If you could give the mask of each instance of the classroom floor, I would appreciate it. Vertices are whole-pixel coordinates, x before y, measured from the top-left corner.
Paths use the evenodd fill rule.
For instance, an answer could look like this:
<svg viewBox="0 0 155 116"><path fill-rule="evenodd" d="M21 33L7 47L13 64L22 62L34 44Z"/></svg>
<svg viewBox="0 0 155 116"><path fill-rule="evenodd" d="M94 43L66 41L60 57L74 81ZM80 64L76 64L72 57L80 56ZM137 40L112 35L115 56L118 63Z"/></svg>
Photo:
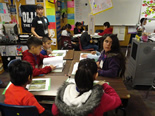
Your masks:
<svg viewBox="0 0 155 116"><path fill-rule="evenodd" d="M146 93L149 88L150 87L143 86L139 86L135 88L132 88L132 85L130 81L124 83L129 91L129 92L131 96L131 97L128 102L128 107L127 105L126 111L127 115L125 116L155 116L155 90L151 90L147 99L145 97ZM9 79L9 75L8 72L4 72L4 73L0 75L0 80L2 80L4 82L8 83L10 78ZM113 111L108 112L108 116L123 116L123 112L119 110L117 115L116 113L115 115L115 112ZM4 100L4 96L0 95L0 102L3 102ZM1 92L5 89L0 88L0 93L3 93ZM122 52L123 50L125 54L125 49L123 48L122 47ZM128 63L127 64L128 66ZM1 116L1 113L0 115Z"/></svg>

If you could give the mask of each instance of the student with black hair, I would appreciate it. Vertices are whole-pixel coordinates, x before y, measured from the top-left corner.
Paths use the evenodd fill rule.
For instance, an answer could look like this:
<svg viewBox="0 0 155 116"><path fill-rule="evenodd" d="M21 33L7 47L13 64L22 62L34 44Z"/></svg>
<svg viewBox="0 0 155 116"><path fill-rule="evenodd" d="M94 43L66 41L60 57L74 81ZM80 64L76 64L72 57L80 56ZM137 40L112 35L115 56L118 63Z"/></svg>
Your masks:
<svg viewBox="0 0 155 116"><path fill-rule="evenodd" d="M121 51L119 43L119 41L116 35L112 34L108 34L103 37L103 51L101 52L101 56L99 58L97 63L98 69L98 73L100 76L109 77L122 77L124 76L125 68L125 58Z"/></svg>
<svg viewBox="0 0 155 116"><path fill-rule="evenodd" d="M49 22L47 18L48 17L43 16L44 8L41 4L37 4L39 5L36 5L36 10L37 16L33 19L32 24L31 31L33 35L40 39L41 39L46 36L47 37L51 37L51 36L50 32L48 28Z"/></svg>
<svg viewBox="0 0 155 116"><path fill-rule="evenodd" d="M26 85L31 83L32 79L33 68L32 68L31 64L25 61L22 61L18 59L14 59L16 60L11 61L11 63L9 63L9 68L8 66L9 72L9 73L11 80L12 83L8 88L5 93L5 98L4 103L7 104L13 105L30 106L36 106L40 115L41 116L52 116L52 114L48 111L45 110L38 102L32 93L31 93L26 89Z"/></svg>
<svg viewBox="0 0 155 116"><path fill-rule="evenodd" d="M111 28L110 27L110 23L109 22L105 22L103 25L103 32L102 33L98 33L98 35L102 36L106 34L112 34L113 29Z"/></svg>
<svg viewBox="0 0 155 116"><path fill-rule="evenodd" d="M84 59L79 62L78 69L75 76L75 84L73 83L67 83L66 81L58 91L57 96L55 99L55 104L53 104L52 108L52 112L54 116L60 115L61 116L103 116L104 112L115 109L116 108L121 105L121 101L118 95L113 88L103 81L99 82L99 83L94 85L94 81L98 76L97 70L97 66L94 60L90 59Z"/></svg>
<svg viewBox="0 0 155 116"><path fill-rule="evenodd" d="M78 22L76 22L74 30L74 34L81 34L82 33L84 29L83 28L82 23Z"/></svg>
<svg viewBox="0 0 155 116"><path fill-rule="evenodd" d="M63 36L67 36L72 37L71 32L70 34L71 26L70 24L66 24L64 28L64 31L63 29L61 35Z"/></svg>
<svg viewBox="0 0 155 116"><path fill-rule="evenodd" d="M44 55L43 55L39 52L41 52L42 41L39 39L35 37L30 37L27 42L28 50L27 50L22 53L23 55L23 60L27 61L32 65L33 69L33 76L37 76L41 74L45 74L50 72L52 72L50 71L55 69L55 66L52 65L48 66L43 67L45 68L40 68L41 63L42 65L43 59L44 58L49 57Z"/></svg>
<svg viewBox="0 0 155 116"><path fill-rule="evenodd" d="M83 33L82 34L80 38L81 44L83 49L87 49L94 48L95 52L96 51L98 50L98 46L94 44L93 45L93 41L88 33L88 26L85 27L85 32Z"/></svg>
<svg viewBox="0 0 155 116"><path fill-rule="evenodd" d="M40 53L43 55L47 55L51 54L51 39L48 37L43 37L42 42L43 43L42 46L43 44L42 51Z"/></svg>
<svg viewBox="0 0 155 116"><path fill-rule="evenodd" d="M137 31L141 31L145 33L146 31L144 25L148 24L147 23L147 18L141 18L140 22L140 26L137 27Z"/></svg>

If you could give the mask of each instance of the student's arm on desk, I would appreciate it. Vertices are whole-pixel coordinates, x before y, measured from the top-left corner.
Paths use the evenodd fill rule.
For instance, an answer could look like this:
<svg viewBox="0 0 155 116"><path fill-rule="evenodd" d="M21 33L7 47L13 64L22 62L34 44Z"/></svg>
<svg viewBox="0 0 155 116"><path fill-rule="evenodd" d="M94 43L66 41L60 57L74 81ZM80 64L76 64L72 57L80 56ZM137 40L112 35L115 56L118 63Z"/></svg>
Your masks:
<svg viewBox="0 0 155 116"><path fill-rule="evenodd" d="M47 66L43 68L39 68L41 69L35 67L35 64L32 59L23 59L27 61L28 61L31 65L33 69L33 76L37 76L41 74L45 74L51 72L51 70L52 70L50 66Z"/></svg>
<svg viewBox="0 0 155 116"><path fill-rule="evenodd" d="M102 86L104 91L101 101L101 106L105 113L106 112L110 110L112 110L116 108L121 105L121 100L119 96L111 86L110 86L106 83L105 82Z"/></svg>

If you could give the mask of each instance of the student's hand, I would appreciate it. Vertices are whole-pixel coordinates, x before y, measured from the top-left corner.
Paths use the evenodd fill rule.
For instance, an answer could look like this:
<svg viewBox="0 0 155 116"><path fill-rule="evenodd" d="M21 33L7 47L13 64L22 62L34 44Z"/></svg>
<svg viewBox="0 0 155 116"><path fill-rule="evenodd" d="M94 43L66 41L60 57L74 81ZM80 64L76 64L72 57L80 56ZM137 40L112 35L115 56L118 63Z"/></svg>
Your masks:
<svg viewBox="0 0 155 116"><path fill-rule="evenodd" d="M96 84L102 85L106 83L105 81L100 81Z"/></svg>
<svg viewBox="0 0 155 116"><path fill-rule="evenodd" d="M97 67L100 68L99 62L96 62Z"/></svg>
<svg viewBox="0 0 155 116"><path fill-rule="evenodd" d="M50 66L53 71L56 67L57 66L50 65Z"/></svg>
<svg viewBox="0 0 155 116"><path fill-rule="evenodd" d="M52 51L48 50L47 51L47 55L52 54Z"/></svg>
<svg viewBox="0 0 155 116"><path fill-rule="evenodd" d="M76 44L76 42L71 42L72 44Z"/></svg>
<svg viewBox="0 0 155 116"><path fill-rule="evenodd" d="M84 54L80 56L83 58L87 58L87 55L89 54Z"/></svg>
<svg viewBox="0 0 155 116"><path fill-rule="evenodd" d="M96 53L96 51L91 51L91 54L95 55Z"/></svg>
<svg viewBox="0 0 155 116"><path fill-rule="evenodd" d="M37 36L38 39L42 39L44 37L40 36Z"/></svg>

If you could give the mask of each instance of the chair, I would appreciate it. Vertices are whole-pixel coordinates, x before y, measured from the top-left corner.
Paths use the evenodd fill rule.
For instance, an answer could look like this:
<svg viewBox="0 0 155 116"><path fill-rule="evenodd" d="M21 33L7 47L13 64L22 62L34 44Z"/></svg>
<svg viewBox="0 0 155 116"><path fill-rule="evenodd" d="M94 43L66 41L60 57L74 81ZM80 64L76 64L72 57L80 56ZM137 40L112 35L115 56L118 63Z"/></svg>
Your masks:
<svg viewBox="0 0 155 116"><path fill-rule="evenodd" d="M67 36L61 36L61 46L62 48L60 49L73 49L71 41L71 38Z"/></svg>
<svg viewBox="0 0 155 116"><path fill-rule="evenodd" d="M79 47L81 51L93 51L94 49L93 48L87 49L83 49L82 47L80 37L79 39Z"/></svg>
<svg viewBox="0 0 155 116"><path fill-rule="evenodd" d="M37 108L34 106L25 106L11 105L0 103L0 109L2 116L39 116L39 114Z"/></svg>

